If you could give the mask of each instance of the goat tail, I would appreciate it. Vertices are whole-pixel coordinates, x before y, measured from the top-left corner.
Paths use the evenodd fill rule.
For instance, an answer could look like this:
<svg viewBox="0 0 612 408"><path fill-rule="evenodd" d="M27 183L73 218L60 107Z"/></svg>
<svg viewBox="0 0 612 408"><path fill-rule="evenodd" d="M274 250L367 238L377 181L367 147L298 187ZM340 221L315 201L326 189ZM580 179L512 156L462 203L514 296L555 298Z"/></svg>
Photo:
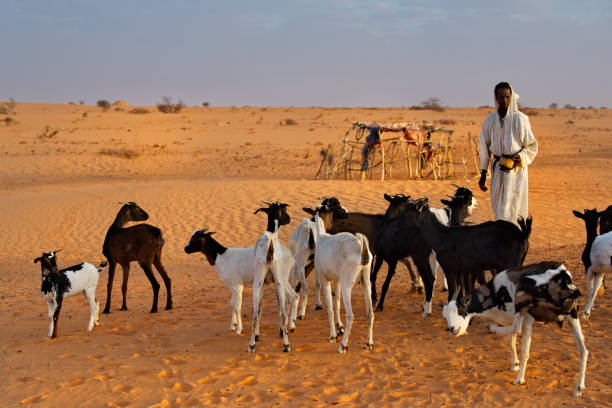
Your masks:
<svg viewBox="0 0 612 408"><path fill-rule="evenodd" d="M101 272L108 264L108 262L106 261L102 261L97 268L98 272Z"/></svg>
<svg viewBox="0 0 612 408"><path fill-rule="evenodd" d="M530 239L529 238L531 233L532 225L532 218L533 217L529 216L526 219L520 218L517 221L521 229L521 235L524 240Z"/></svg>
<svg viewBox="0 0 612 408"><path fill-rule="evenodd" d="M356 236L361 245L361 264L365 266L366 265L370 262L372 258L371 254L369 250L369 245L367 237L363 234L357 232Z"/></svg>

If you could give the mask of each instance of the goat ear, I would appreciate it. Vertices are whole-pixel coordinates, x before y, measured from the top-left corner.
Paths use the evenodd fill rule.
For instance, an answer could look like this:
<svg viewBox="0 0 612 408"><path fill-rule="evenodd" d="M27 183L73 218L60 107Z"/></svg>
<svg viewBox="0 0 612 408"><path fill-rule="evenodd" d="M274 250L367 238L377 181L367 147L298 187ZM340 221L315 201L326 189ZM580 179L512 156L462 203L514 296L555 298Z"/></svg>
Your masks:
<svg viewBox="0 0 612 408"><path fill-rule="evenodd" d="M307 207L303 207L302 210L310 215L314 216L316 211L312 209Z"/></svg>
<svg viewBox="0 0 612 408"><path fill-rule="evenodd" d="M389 202L390 202L392 201L392 197L385 193L384 195L384 199Z"/></svg>
<svg viewBox="0 0 612 408"><path fill-rule="evenodd" d="M268 212L268 208L259 208L252 214L256 214L260 211L266 212L266 213Z"/></svg>
<svg viewBox="0 0 612 408"><path fill-rule="evenodd" d="M215 234L216 232L214 231L210 231L212 232L207 232L206 234L207 236L211 236Z"/></svg>
<svg viewBox="0 0 612 408"><path fill-rule="evenodd" d="M36 263L40 262L41 261L41 257L37 257L39 258L35 258L33 262Z"/></svg>
<svg viewBox="0 0 612 408"><path fill-rule="evenodd" d="M575 210L572 211L573 215L579 218L584 219L584 214L581 213Z"/></svg>
<svg viewBox="0 0 612 408"><path fill-rule="evenodd" d="M441 203L446 205L449 206L450 206L452 202L448 200L445 199L441 199Z"/></svg>

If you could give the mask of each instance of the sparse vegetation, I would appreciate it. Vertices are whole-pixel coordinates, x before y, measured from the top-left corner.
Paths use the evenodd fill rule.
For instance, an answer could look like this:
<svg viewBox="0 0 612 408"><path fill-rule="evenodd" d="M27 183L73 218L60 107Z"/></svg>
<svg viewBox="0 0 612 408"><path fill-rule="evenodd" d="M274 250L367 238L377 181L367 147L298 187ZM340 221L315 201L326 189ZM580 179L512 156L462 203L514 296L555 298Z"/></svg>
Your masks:
<svg viewBox="0 0 612 408"><path fill-rule="evenodd" d="M576 106L569 104L565 104L563 108L564 109L569 109L573 110L577 109Z"/></svg>
<svg viewBox="0 0 612 408"><path fill-rule="evenodd" d="M99 107L105 112L109 110L111 105L109 101L105 100L98 100L96 104Z"/></svg>
<svg viewBox="0 0 612 408"><path fill-rule="evenodd" d="M431 110L439 112L444 112L444 108L440 105L441 100L437 97L431 97L426 100L421 102L420 105L411 106L409 109L414 110Z"/></svg>
<svg viewBox="0 0 612 408"><path fill-rule="evenodd" d="M124 148L118 149L107 149L109 148L100 150L99 154L104 155L120 158L127 159L132 159L140 156L140 153L136 150Z"/></svg>
<svg viewBox="0 0 612 408"><path fill-rule="evenodd" d="M59 133L59 129L53 129L52 131L49 125L46 125L44 131L37 137L40 139L50 139L54 137Z"/></svg>
<svg viewBox="0 0 612 408"><path fill-rule="evenodd" d="M130 110L129 113L134 114L146 114L150 113L150 111L144 108L138 107L137 107Z"/></svg>
<svg viewBox="0 0 612 408"><path fill-rule="evenodd" d="M443 118L445 119L436 120L435 122L436 124L447 125L456 125L457 123L457 121L453 119Z"/></svg>
<svg viewBox="0 0 612 408"><path fill-rule="evenodd" d="M553 109L557 109L559 105L557 104L559 103L551 103L549 106L549 108Z"/></svg>
<svg viewBox="0 0 612 408"><path fill-rule="evenodd" d="M173 103L172 98L167 96L162 97L162 102L157 103L157 107L160 112L165 113L179 113L185 105L180 98L177 103Z"/></svg>
<svg viewBox="0 0 612 408"><path fill-rule="evenodd" d="M1 103L0 104L0 114L8 115L9 114L15 114L16 103L13 98L9 98L9 102Z"/></svg>
<svg viewBox="0 0 612 408"><path fill-rule="evenodd" d="M84 100L80 100L79 103L79 105L84 105L85 103L85 101Z"/></svg>
<svg viewBox="0 0 612 408"><path fill-rule="evenodd" d="M532 108L526 107L520 110L520 111L529 116L536 116L540 113L538 111Z"/></svg>
<svg viewBox="0 0 612 408"><path fill-rule="evenodd" d="M204 107L208 107L210 106L209 102L203 102L202 105Z"/></svg>
<svg viewBox="0 0 612 408"><path fill-rule="evenodd" d="M7 127L14 123L14 119L8 116L6 116L3 120L5 123Z"/></svg>
<svg viewBox="0 0 612 408"><path fill-rule="evenodd" d="M282 125L289 126L293 126L297 125L297 123L294 119L288 118L283 120L279 123Z"/></svg>

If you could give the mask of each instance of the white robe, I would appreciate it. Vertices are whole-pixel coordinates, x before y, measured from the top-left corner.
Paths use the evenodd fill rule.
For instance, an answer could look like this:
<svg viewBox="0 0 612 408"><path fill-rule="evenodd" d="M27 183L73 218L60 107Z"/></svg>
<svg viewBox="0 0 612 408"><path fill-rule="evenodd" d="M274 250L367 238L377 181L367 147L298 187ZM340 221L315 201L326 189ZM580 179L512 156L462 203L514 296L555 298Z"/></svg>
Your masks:
<svg viewBox="0 0 612 408"><path fill-rule="evenodd" d="M521 164L508 172L500 171L499 160L493 160L491 170L490 197L493 210L495 214L495 220L506 220L516 224L519 217L528 218L528 167L534 159L538 151L538 145L531 129L528 116L516 110L514 102L509 108L504 121L503 128L500 122L500 116L496 110L485 118L479 140L480 144L480 170L486 170L491 162L491 154L496 156L513 155L518 152L521 159Z"/></svg>

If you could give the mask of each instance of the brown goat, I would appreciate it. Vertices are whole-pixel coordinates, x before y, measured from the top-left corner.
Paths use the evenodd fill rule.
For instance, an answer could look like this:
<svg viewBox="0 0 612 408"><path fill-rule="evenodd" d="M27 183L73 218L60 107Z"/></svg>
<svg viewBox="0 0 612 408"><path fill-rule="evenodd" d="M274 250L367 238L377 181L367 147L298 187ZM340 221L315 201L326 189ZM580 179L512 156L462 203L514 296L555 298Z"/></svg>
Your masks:
<svg viewBox="0 0 612 408"><path fill-rule="evenodd" d="M153 274L152 265L154 265L164 281L167 293L167 299L166 310L172 309L171 281L161 262L161 254L164 243L161 230L148 224L138 224L124 229L124 225L131 221L143 221L149 218L148 214L134 202L128 202L122 206L106 235L102 251L109 263L109 274L107 288L107 299L103 313L110 313L110 308L112 287L116 265L121 264L123 272L123 280L122 289L123 301L121 310L127 310L126 299L127 286L130 269L130 262L137 261L144 271L152 286L154 295L151 313L157 312L158 296L160 286Z"/></svg>

